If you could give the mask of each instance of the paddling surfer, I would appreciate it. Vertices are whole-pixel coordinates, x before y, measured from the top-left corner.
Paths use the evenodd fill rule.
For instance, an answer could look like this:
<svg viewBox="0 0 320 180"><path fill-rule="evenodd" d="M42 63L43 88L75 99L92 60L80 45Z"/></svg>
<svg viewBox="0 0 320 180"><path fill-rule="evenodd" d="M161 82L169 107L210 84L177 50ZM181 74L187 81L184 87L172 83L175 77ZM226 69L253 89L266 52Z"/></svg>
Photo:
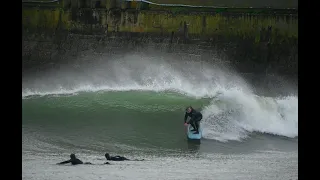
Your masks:
<svg viewBox="0 0 320 180"><path fill-rule="evenodd" d="M64 161L56 164L62 165L60 164L64 164L71 163L72 165L85 164L93 164L89 162L87 162L83 163L82 161L77 158L76 158L75 154L71 154L70 156L70 160Z"/></svg>
<svg viewBox="0 0 320 180"><path fill-rule="evenodd" d="M127 158L122 156L117 156L119 155L115 156L111 156L107 153L106 152L105 156L107 160L112 161L144 161L144 159L139 159L141 160L137 159L131 160Z"/></svg>

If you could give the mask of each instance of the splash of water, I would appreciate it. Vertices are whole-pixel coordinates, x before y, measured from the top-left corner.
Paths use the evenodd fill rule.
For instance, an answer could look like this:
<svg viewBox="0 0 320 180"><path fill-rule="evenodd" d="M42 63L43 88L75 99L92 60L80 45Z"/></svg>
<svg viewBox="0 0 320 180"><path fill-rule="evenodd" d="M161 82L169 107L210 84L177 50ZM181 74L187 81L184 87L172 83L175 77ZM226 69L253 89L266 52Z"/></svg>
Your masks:
<svg viewBox="0 0 320 180"><path fill-rule="evenodd" d="M225 90L222 94L217 97L212 103L203 110L204 117L206 117L203 123L206 128L204 130L204 137L211 139L215 139L220 141L237 140L241 140L247 137L252 132L258 132L284 136L293 138L298 136L298 106L297 97L291 96L277 98L263 97L237 90Z"/></svg>
<svg viewBox="0 0 320 180"><path fill-rule="evenodd" d="M234 140L240 140L247 137L250 132L259 131L257 132L268 133L290 137L294 137L298 136L298 112L297 97L293 96L281 98L261 97L253 93L250 86L237 74L231 70L221 66L212 66L205 62L183 61L177 61L168 57L166 59L137 55L132 55L117 59L109 60L101 59L92 64L63 67L59 70L41 77L24 80L23 85L22 96L26 97L34 95L63 94L72 94L84 91L129 91L133 90L138 91L172 91L198 98L214 98L209 106L205 107L202 111L204 116L203 123L205 128L204 133L205 138L214 139L221 141Z"/></svg>

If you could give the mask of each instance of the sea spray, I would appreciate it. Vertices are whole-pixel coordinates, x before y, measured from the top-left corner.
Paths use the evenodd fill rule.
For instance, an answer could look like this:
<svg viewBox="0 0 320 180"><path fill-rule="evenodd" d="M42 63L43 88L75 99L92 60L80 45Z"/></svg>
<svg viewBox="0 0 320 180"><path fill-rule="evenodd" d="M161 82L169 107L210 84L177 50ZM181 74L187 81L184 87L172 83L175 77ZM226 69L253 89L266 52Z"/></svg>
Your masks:
<svg viewBox="0 0 320 180"><path fill-rule="evenodd" d="M258 132L284 136L292 138L298 136L298 108L296 96L280 97L268 97L258 96L240 75L228 68L215 64L214 66L205 62L185 61L183 62L168 58L159 58L140 55L131 55L118 59L103 61L98 61L89 65L81 65L64 67L59 69L44 76L36 76L23 81L22 94L23 98L34 96L71 94L75 95L80 92L115 91L152 91L156 92L167 91L176 92L188 96L200 99L203 98L212 98L212 102L206 107L202 109L203 117L202 124L204 128L204 137L208 139L213 139L221 141L236 140L241 140L247 137L252 132Z"/></svg>

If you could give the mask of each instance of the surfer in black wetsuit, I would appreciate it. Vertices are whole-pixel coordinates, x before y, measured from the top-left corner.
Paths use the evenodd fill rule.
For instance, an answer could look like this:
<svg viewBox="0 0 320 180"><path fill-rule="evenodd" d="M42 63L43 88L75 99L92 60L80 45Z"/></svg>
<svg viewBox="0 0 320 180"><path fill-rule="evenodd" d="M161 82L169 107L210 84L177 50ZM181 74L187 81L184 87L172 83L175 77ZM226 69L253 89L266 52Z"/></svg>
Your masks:
<svg viewBox="0 0 320 180"><path fill-rule="evenodd" d="M144 161L144 159L138 160L139 159L131 160L126 158L122 156L111 156L107 153L106 152L105 156L107 160L112 161L127 161L125 160L132 161ZM108 163L107 161L106 163Z"/></svg>
<svg viewBox="0 0 320 180"><path fill-rule="evenodd" d="M71 154L70 156L70 160L64 161L56 164L60 164L58 165L63 164L71 163L72 165L85 164L93 164L89 162L84 163L80 160L77 158L76 158L75 154Z"/></svg>
<svg viewBox="0 0 320 180"><path fill-rule="evenodd" d="M189 124L194 128L190 131L195 131L194 134L198 134L199 132L199 125L202 118L202 114L194 109L190 106L186 108L186 111L184 119L184 123L186 124L186 121L189 115L190 119L191 118L187 123L188 124Z"/></svg>

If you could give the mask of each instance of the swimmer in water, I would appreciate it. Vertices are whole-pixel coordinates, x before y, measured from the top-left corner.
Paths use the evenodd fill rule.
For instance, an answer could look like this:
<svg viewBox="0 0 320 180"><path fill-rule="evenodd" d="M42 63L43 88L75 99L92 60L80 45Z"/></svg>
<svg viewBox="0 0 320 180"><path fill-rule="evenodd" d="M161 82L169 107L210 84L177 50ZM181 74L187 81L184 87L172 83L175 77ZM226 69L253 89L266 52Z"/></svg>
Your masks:
<svg viewBox="0 0 320 180"><path fill-rule="evenodd" d="M70 156L70 160L64 161L56 164L58 164L58 165L70 163L73 165L84 164L93 164L89 162L84 163L80 160L77 158L76 158L75 154L71 154Z"/></svg>
<svg viewBox="0 0 320 180"><path fill-rule="evenodd" d="M112 161L144 161L144 159L138 160L139 159L131 160L125 157L121 156L111 156L107 153L106 152L105 156L107 160ZM106 163L108 163L107 161Z"/></svg>

